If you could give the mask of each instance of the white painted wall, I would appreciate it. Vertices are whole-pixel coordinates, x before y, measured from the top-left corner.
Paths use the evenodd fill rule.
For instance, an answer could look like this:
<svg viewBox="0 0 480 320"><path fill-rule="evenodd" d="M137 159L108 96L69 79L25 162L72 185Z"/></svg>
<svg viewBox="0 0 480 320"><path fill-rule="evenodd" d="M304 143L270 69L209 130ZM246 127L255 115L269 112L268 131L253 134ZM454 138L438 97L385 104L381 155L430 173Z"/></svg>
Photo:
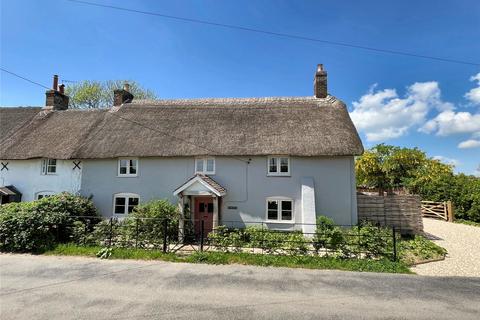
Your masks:
<svg viewBox="0 0 480 320"><path fill-rule="evenodd" d="M296 223L315 221L313 214L330 216L337 224L348 225L357 223L354 164L353 156L337 157L290 157L291 175L287 177L272 177L267 175L267 157L252 156L250 164L228 157L216 157L216 173L210 176L227 189L226 196L221 198L220 218L224 223L236 221L252 221L260 222L266 220L266 197L286 197L294 200L294 219ZM153 199L167 199L175 204L179 199L172 192L194 175L194 157L179 157L177 158L140 158L138 177L118 177L117 173L118 159L84 160L81 194L85 196L93 196L93 201L102 214L107 217L112 215L114 194L124 192L134 193L140 195L140 203ZM309 214L302 217L302 181L305 177L313 186L308 199ZM276 226L288 228L292 226L288 222Z"/></svg>
<svg viewBox="0 0 480 320"><path fill-rule="evenodd" d="M0 173L0 185L4 186L11 185L15 186L22 194L22 201L30 201L35 200L37 193L44 192L59 193L63 191L74 193L78 193L80 189L81 185L82 170L77 169L73 170L74 165L72 160L57 160L57 173L48 175L42 175L41 169L42 163L42 159L33 159L31 160L0 160L5 163L8 162L8 171L4 169ZM82 169L83 162L79 165Z"/></svg>

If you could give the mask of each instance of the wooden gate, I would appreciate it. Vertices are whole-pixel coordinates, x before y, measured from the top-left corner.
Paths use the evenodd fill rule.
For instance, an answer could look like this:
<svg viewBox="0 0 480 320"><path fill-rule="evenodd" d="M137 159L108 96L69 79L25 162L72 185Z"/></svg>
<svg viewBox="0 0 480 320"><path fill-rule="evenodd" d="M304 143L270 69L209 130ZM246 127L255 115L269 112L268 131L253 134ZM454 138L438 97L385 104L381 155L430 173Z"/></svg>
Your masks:
<svg viewBox="0 0 480 320"><path fill-rule="evenodd" d="M426 201L421 201L421 208L422 216L425 217L440 219L447 221L453 221L453 209L451 201L442 202Z"/></svg>

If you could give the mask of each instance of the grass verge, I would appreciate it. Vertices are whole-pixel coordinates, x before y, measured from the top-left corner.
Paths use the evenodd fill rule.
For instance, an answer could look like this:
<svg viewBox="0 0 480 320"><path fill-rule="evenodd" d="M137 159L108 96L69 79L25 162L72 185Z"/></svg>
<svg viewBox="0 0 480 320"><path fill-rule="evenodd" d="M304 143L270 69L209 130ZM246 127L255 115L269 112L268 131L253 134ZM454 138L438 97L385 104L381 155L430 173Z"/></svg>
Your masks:
<svg viewBox="0 0 480 320"><path fill-rule="evenodd" d="M246 253L199 252L184 256L171 253L166 254L157 250L132 249L126 248L112 248L111 252L110 259L129 259L152 260L159 260L173 262L200 263L209 264L223 265L234 264L280 267L318 269L329 269L350 271L373 272L398 273L412 273L404 262L393 262L389 260L355 259L342 259L330 257L304 256L265 255ZM97 253L103 248L99 247L83 247L70 244L61 244L43 254L48 255L57 255L80 256L96 257Z"/></svg>
<svg viewBox="0 0 480 320"><path fill-rule="evenodd" d="M480 222L476 222L468 220L458 219L454 220L455 223L457 223L469 225L477 227L480 227Z"/></svg>

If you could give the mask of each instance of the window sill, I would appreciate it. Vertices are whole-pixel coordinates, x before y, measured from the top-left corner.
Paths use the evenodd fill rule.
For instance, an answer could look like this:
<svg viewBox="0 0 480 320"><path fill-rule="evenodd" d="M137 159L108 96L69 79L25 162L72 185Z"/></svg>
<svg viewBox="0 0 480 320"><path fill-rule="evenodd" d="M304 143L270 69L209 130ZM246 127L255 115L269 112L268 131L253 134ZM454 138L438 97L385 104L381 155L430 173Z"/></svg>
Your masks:
<svg viewBox="0 0 480 320"><path fill-rule="evenodd" d="M279 174L267 173L267 177L291 177L291 174L289 173L283 174Z"/></svg>
<svg viewBox="0 0 480 320"><path fill-rule="evenodd" d="M117 175L118 178L133 178L138 177L138 175Z"/></svg>
<svg viewBox="0 0 480 320"><path fill-rule="evenodd" d="M195 172L195 174L210 175L215 175L215 172Z"/></svg>
<svg viewBox="0 0 480 320"><path fill-rule="evenodd" d="M287 220L289 221L285 220L281 221L275 220L268 220L264 221L264 223L273 224L295 224L295 221L293 220Z"/></svg>

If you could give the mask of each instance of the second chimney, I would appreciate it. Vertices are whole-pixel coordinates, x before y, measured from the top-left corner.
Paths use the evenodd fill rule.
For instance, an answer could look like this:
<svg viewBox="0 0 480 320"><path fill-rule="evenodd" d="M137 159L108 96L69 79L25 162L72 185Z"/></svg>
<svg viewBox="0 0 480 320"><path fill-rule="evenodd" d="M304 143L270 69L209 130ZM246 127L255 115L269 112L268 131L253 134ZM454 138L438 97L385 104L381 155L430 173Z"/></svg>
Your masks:
<svg viewBox="0 0 480 320"><path fill-rule="evenodd" d="M64 110L68 109L69 101L69 97L64 94L64 87L63 83L60 87L60 91L58 91L58 75L53 75L53 85L51 90L46 90L46 98L45 109L56 110Z"/></svg>
<svg viewBox="0 0 480 320"><path fill-rule="evenodd" d="M318 64L317 67L314 80L314 94L316 98L326 98L328 94L327 89L327 73L324 69L322 64Z"/></svg>
<svg viewBox="0 0 480 320"><path fill-rule="evenodd" d="M127 83L125 83L123 89L118 89L114 90L114 101L113 105L116 106L120 106L125 103L129 103L133 100L134 96L129 92L131 86Z"/></svg>

